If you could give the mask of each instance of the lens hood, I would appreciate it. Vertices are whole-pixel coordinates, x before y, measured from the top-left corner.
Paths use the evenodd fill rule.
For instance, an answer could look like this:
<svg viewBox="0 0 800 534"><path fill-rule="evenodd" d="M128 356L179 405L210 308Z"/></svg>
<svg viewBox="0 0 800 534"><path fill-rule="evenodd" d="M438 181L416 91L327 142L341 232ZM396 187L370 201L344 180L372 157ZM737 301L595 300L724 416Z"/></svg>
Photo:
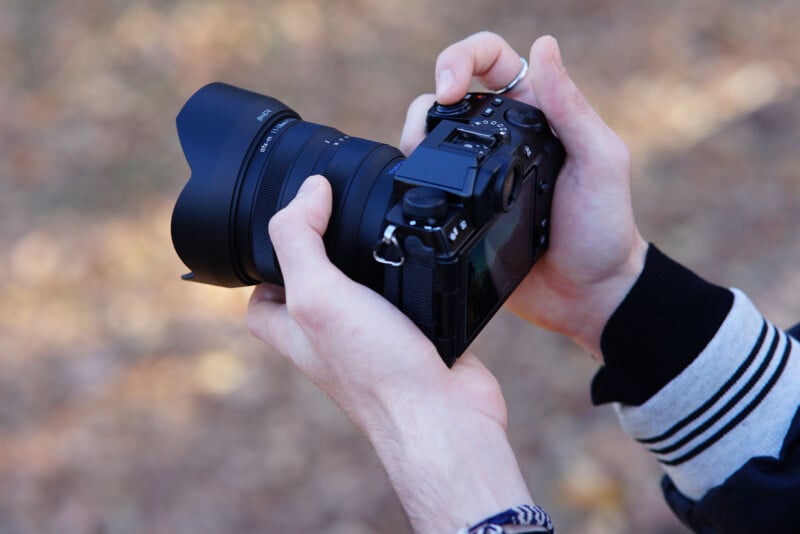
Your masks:
<svg viewBox="0 0 800 534"><path fill-rule="evenodd" d="M242 174L263 132L280 120L301 117L276 99L217 82L207 85L196 92L183 107L176 119L178 134L183 151L191 170L191 177L184 187L176 203L172 216L171 229L173 244L179 256L192 272L183 277L187 279L228 287L233 287L258 283L245 273L240 257L248 251L237 251L234 223Z"/></svg>

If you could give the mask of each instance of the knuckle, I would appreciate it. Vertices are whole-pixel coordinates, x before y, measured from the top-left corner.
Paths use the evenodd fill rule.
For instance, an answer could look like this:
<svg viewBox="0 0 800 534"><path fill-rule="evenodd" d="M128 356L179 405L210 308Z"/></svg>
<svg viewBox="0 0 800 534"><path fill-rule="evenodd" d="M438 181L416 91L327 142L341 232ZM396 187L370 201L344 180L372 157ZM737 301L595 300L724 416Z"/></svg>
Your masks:
<svg viewBox="0 0 800 534"><path fill-rule="evenodd" d="M483 30L473 34L472 38L482 41L492 42L496 42L505 43L504 39L498 34L494 32L487 30Z"/></svg>
<svg viewBox="0 0 800 534"><path fill-rule="evenodd" d="M288 313L295 323L306 329L318 332L328 329L337 316L333 298L330 294L330 285L323 281L321 277L304 284L301 292L295 292L287 300Z"/></svg>
<svg viewBox="0 0 800 534"><path fill-rule="evenodd" d="M305 298L297 298L287 301L288 312L292 320L304 330L316 333L318 335L323 333L330 328L331 320L335 315L328 312L324 305L322 307L317 299Z"/></svg>
<svg viewBox="0 0 800 534"><path fill-rule="evenodd" d="M587 115L593 113L593 109L589 103L588 99L584 93L575 86L573 84L572 89L572 93L570 96L570 106L574 113L578 115Z"/></svg>
<svg viewBox="0 0 800 534"><path fill-rule="evenodd" d="M293 217L289 208L284 208L273 215L268 224L268 229L269 235L274 245L283 242L288 236L293 226Z"/></svg>
<svg viewBox="0 0 800 534"><path fill-rule="evenodd" d="M498 34L487 30L483 30L469 36L462 40L450 45L440 53L437 59L437 69L442 68L446 65L452 62L457 62L465 58L474 58L484 55L489 51L497 49L498 50L506 44L505 40Z"/></svg>

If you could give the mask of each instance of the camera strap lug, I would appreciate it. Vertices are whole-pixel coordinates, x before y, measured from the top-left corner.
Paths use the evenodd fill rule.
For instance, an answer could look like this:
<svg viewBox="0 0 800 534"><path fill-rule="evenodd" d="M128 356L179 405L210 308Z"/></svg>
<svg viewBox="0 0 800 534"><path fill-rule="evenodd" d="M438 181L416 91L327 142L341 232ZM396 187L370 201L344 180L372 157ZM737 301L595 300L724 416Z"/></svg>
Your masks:
<svg viewBox="0 0 800 534"><path fill-rule="evenodd" d="M392 225L387 225L381 240L375 246L373 250L373 258L379 263L394 267L398 267L402 266L405 260L402 250L395 235L396 226Z"/></svg>

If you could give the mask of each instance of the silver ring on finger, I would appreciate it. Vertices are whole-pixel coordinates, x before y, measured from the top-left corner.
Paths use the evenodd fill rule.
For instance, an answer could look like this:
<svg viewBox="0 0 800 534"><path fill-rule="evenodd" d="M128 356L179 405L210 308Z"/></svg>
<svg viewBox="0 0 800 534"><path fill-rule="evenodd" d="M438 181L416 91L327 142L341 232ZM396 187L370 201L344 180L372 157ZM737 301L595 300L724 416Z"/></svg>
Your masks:
<svg viewBox="0 0 800 534"><path fill-rule="evenodd" d="M520 56L520 60L522 61L522 66L519 72L515 78L508 84L504 87L498 90L490 91L494 94L498 94L498 95L506 93L512 90L527 74L529 65L527 60Z"/></svg>

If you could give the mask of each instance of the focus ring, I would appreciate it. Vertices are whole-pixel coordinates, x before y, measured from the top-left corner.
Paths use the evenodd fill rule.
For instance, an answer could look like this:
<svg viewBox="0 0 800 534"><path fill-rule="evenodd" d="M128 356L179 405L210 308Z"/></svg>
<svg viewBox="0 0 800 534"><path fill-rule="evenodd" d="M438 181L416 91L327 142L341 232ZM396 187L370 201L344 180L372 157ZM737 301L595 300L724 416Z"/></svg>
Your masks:
<svg viewBox="0 0 800 534"><path fill-rule="evenodd" d="M262 180L255 198L251 214L252 258L256 271L264 281L274 283L282 283L282 278L278 269L273 247L269 237L268 228L269 221L279 208L278 204L281 192L284 186L286 174L296 155L295 151L291 149L280 149L285 144L294 147L309 135L311 130L318 128L316 124L298 121L287 126L281 136L273 145L272 153L266 162Z"/></svg>

